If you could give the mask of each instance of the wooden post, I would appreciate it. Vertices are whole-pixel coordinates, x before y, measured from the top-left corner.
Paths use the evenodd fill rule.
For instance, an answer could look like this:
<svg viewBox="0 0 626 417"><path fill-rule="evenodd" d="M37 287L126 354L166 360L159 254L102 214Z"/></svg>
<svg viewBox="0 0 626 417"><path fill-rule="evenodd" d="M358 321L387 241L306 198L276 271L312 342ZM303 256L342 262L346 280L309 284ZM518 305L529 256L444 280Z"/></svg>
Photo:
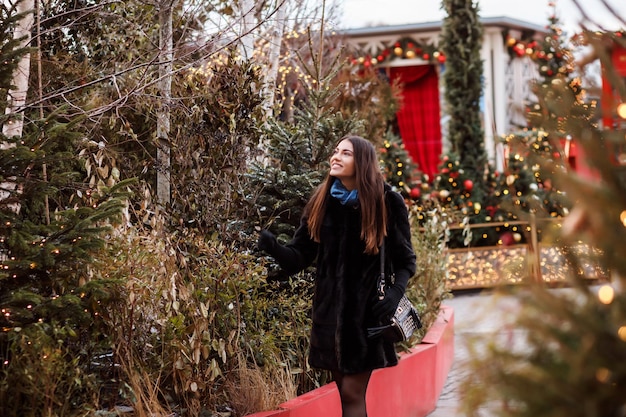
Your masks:
<svg viewBox="0 0 626 417"><path fill-rule="evenodd" d="M529 268L529 276L531 281L537 283L542 282L541 261L540 250L538 242L537 223L535 213L530 213L530 234L531 238L529 244L527 261Z"/></svg>

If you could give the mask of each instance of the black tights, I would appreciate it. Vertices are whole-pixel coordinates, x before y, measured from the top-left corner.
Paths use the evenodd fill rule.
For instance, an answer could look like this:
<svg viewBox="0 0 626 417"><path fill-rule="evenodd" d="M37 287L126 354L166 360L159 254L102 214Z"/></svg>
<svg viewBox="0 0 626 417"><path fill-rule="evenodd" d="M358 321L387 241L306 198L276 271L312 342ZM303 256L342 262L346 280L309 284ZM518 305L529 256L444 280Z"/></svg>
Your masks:
<svg viewBox="0 0 626 417"><path fill-rule="evenodd" d="M372 371L368 371L357 374L344 374L336 371L332 373L340 395L342 410L342 417L367 417L366 404L366 391Z"/></svg>

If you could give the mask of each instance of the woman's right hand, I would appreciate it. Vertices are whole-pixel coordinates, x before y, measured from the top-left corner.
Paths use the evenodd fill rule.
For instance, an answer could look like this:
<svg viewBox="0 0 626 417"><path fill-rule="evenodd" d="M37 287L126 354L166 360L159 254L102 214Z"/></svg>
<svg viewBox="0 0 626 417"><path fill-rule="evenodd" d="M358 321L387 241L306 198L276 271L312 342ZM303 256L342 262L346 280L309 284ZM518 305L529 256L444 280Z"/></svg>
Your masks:
<svg viewBox="0 0 626 417"><path fill-rule="evenodd" d="M271 255L273 255L276 249L277 243L276 237L272 233L267 230L262 230L260 233L257 245L259 249Z"/></svg>

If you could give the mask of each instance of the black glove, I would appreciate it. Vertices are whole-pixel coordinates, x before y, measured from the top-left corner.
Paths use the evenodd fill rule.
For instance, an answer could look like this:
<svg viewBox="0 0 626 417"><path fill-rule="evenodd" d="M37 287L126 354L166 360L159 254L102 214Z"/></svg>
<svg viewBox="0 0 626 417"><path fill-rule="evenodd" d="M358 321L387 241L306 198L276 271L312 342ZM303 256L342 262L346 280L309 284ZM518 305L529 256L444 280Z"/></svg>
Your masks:
<svg viewBox="0 0 626 417"><path fill-rule="evenodd" d="M273 255L275 251L278 244L276 237L270 232L266 230L262 230L260 233L257 245L259 249L271 255Z"/></svg>
<svg viewBox="0 0 626 417"><path fill-rule="evenodd" d="M404 291L401 286L397 285L393 285L386 288L385 291L385 295L383 299L374 304L372 308L372 312L375 317L381 320L385 320L390 319L393 315L404 293Z"/></svg>
<svg viewBox="0 0 626 417"><path fill-rule="evenodd" d="M293 274L299 271L299 266L297 252L285 245L281 245L273 234L266 230L262 230L258 240L257 247L261 250L272 256L282 269L288 274Z"/></svg>

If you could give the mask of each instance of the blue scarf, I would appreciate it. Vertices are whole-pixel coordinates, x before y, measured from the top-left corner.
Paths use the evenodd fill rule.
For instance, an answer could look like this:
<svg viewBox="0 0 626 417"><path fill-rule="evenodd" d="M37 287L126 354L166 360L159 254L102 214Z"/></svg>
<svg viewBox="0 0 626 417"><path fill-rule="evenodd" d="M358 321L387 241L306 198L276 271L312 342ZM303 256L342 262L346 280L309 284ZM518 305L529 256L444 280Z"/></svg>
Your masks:
<svg viewBox="0 0 626 417"><path fill-rule="evenodd" d="M339 179L337 177L331 187L330 194L341 202L342 205L356 205L358 202L358 193L356 189L350 191L346 189Z"/></svg>

